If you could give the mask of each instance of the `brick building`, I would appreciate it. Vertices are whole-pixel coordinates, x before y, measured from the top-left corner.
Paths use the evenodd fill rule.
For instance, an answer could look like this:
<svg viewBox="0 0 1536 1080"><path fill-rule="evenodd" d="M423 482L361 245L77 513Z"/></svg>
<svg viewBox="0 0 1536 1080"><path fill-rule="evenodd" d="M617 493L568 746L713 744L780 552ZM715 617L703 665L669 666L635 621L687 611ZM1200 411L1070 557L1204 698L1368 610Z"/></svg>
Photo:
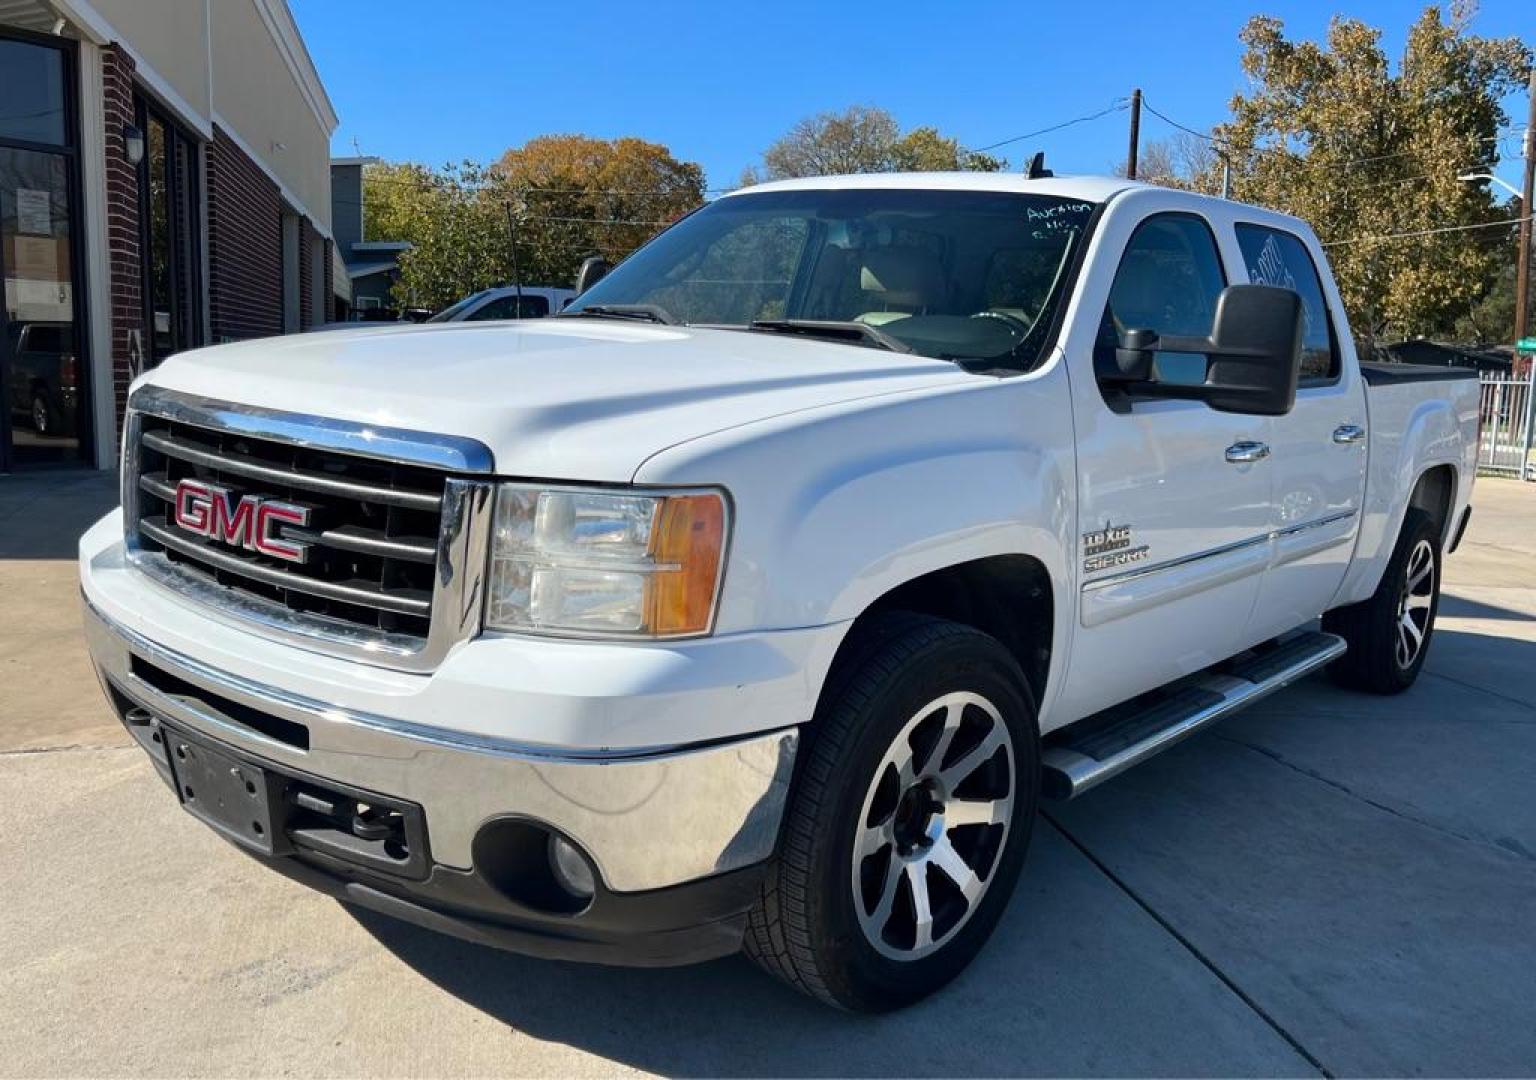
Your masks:
<svg viewBox="0 0 1536 1080"><path fill-rule="evenodd" d="M128 382L172 353L206 344L300 330L332 320L338 271L331 230L329 139L338 121L284 0L0 0L0 279L5 283L0 329L0 472L59 464L111 467Z"/></svg>

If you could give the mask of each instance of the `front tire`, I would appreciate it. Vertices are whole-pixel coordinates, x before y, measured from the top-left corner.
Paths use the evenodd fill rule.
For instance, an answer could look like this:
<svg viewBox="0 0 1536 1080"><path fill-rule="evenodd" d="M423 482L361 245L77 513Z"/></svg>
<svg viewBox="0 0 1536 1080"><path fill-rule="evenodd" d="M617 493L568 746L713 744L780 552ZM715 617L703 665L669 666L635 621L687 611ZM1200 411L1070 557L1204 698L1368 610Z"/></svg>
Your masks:
<svg viewBox="0 0 1536 1080"><path fill-rule="evenodd" d="M1035 703L1013 656L997 640L968 626L900 612L878 618L845 648L811 727L782 829L780 849L749 922L745 949L757 963L803 992L850 1011L885 1011L915 1002L942 987L962 971L991 934L1009 899L1024 859L1038 803L1040 767Z"/></svg>
<svg viewBox="0 0 1536 1080"><path fill-rule="evenodd" d="M1384 695L1401 693L1414 683L1425 661L1438 609L1441 575L1440 533L1433 518L1421 509L1409 508L1394 553L1375 593L1368 600L1326 613L1322 630L1342 636L1350 648L1328 669L1335 682L1344 687Z"/></svg>

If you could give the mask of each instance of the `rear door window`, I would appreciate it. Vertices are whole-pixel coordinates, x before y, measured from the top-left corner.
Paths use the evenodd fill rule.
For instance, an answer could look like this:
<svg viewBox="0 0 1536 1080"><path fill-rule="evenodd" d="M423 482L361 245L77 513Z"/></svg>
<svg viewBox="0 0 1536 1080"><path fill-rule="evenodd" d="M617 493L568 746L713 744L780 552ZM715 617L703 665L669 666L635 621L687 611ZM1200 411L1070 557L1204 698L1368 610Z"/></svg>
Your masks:
<svg viewBox="0 0 1536 1080"><path fill-rule="evenodd" d="M1300 374L1301 382L1315 384L1336 379L1340 370L1337 346L1318 271L1304 243L1292 233L1274 228L1251 224L1237 224L1236 234L1251 282L1291 289L1301 296L1303 309L1303 341Z"/></svg>

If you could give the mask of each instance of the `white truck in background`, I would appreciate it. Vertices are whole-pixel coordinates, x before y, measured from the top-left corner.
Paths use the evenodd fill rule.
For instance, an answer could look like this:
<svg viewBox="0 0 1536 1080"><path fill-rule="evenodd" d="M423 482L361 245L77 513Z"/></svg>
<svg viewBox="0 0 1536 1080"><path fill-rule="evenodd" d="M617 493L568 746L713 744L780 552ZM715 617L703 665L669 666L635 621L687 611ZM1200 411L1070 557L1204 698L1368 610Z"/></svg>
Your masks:
<svg viewBox="0 0 1536 1080"><path fill-rule="evenodd" d="M539 955L632 964L685 963L744 949L801 991L847 1009L889 1010L942 987L984 945L1015 886L1041 797L1073 797L1233 710L1326 665L1344 685L1385 694L1407 689L1421 668L1434 624L1442 560L1468 523L1479 409L1473 373L1360 364L1322 248L1305 223L1266 210L1120 180L965 173L841 177L770 184L725 196L663 232L549 320L347 332L221 346L177 356L133 385L123 453L123 504L81 538L80 565L89 643L107 695L186 809L272 868L358 905L466 938Z"/></svg>
<svg viewBox="0 0 1536 1080"><path fill-rule="evenodd" d="M559 312L575 298L575 291L569 288L541 286L499 286L480 291L462 299L426 319L426 323L465 322L542 318Z"/></svg>

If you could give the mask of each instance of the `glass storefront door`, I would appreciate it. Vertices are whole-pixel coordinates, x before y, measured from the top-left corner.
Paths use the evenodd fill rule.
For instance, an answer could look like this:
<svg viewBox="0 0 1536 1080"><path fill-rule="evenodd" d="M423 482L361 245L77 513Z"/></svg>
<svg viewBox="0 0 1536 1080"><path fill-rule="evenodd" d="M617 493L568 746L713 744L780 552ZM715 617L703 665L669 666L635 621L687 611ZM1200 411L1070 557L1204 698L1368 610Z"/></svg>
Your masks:
<svg viewBox="0 0 1536 1080"><path fill-rule="evenodd" d="M40 464L87 463L91 454L89 384L81 310L75 142L71 94L72 57L58 46L25 38L0 37L0 274L4 300L0 328L0 471Z"/></svg>

